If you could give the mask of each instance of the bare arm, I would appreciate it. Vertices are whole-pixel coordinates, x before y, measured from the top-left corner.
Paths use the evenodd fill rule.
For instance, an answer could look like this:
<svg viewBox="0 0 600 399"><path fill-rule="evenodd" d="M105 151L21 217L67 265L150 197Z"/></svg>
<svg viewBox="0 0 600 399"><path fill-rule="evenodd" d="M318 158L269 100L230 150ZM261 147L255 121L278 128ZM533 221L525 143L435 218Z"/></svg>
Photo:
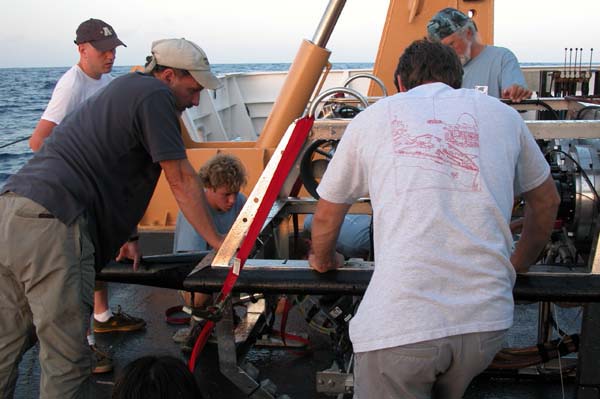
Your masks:
<svg viewBox="0 0 600 399"><path fill-rule="evenodd" d="M207 203L202 185L195 171L187 159L181 160L172 160L160 162L171 190L181 210L186 218L194 228L206 241L211 246L217 250L222 245L223 237L216 230L207 208Z"/></svg>
<svg viewBox="0 0 600 399"><path fill-rule="evenodd" d="M45 139L51 135L54 129L58 125L53 122L44 119L40 119L29 141L29 145L32 150L36 152L40 149Z"/></svg>
<svg viewBox="0 0 600 399"><path fill-rule="evenodd" d="M526 272L531 264L533 264L548 240L554 224L560 200L554 181L550 175L547 180L535 189L534 189L523 194L526 204L522 233L515 250L511 257L511 261L514 267L517 272Z"/></svg>
<svg viewBox="0 0 600 399"><path fill-rule="evenodd" d="M316 210L313 219L311 239L312 241L312 250L309 256L309 263L312 268L320 272L324 272L335 269L343 265L343 256L335 252L337 238L346 213L351 206L348 204L339 204L320 199L317 204Z"/></svg>

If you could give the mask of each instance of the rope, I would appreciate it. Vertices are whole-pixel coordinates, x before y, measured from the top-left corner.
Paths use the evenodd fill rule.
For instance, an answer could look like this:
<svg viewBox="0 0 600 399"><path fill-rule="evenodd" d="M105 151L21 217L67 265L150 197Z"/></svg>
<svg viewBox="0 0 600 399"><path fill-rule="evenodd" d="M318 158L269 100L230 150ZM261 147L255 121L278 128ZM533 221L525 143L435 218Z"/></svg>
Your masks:
<svg viewBox="0 0 600 399"><path fill-rule="evenodd" d="M560 380L561 386L562 398L565 399L565 395L563 375L563 370L561 360L561 354L559 349L557 357L559 366L559 370ZM554 321L556 327L559 332L562 331L559 326L558 323L558 319L556 316L556 306L555 304L551 304L551 315L553 315ZM557 346L558 348L563 341L565 337L566 336L561 334L561 338Z"/></svg>
<svg viewBox="0 0 600 399"><path fill-rule="evenodd" d="M0 145L0 149L5 148L12 145L29 139L30 137L31 136L27 136L15 140L5 144Z"/></svg>
<svg viewBox="0 0 600 399"><path fill-rule="evenodd" d="M546 156L553 153L557 153L563 155L570 160L577 166L578 170L581 174L590 189L593 193L595 198L595 205L600 212L600 197L589 177L578 161L574 159L571 155L566 152L562 150L552 149L544 154Z"/></svg>
<svg viewBox="0 0 600 399"><path fill-rule="evenodd" d="M523 368L540 364L565 354L577 352L579 348L579 337L576 333L546 343L541 346L534 346L523 348L506 348L497 353L492 363L488 368L497 370L516 369Z"/></svg>
<svg viewBox="0 0 600 399"><path fill-rule="evenodd" d="M165 310L165 319L168 324L175 325L182 325L190 323L190 316L175 316L178 314L184 313L183 306L179 305L175 306L169 308Z"/></svg>

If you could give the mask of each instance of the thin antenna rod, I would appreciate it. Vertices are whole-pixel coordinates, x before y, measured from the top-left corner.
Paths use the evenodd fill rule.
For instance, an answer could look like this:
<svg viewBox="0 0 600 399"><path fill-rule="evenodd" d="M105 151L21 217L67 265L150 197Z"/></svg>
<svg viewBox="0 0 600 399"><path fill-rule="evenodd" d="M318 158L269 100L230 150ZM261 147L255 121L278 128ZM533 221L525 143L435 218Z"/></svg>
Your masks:
<svg viewBox="0 0 600 399"><path fill-rule="evenodd" d="M572 63L572 50L574 49L570 48L569 51L569 60L568 69L569 73L568 71L568 76L570 76L571 67Z"/></svg>
<svg viewBox="0 0 600 399"><path fill-rule="evenodd" d="M569 49L565 48L564 63L563 67L563 71L565 71L565 76L566 74L567 62L567 50Z"/></svg>

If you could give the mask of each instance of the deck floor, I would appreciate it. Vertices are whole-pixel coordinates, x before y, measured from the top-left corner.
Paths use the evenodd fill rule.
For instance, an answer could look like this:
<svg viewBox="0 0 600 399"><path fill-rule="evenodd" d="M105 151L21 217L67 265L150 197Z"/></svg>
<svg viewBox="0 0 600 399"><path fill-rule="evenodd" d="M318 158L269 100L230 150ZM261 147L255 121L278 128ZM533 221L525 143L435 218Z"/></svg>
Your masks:
<svg viewBox="0 0 600 399"><path fill-rule="evenodd" d="M164 310L179 303L179 294L173 290L117 284L110 284L112 305L120 304L126 312L146 318L147 327L143 332L98 334L97 343L114 356L115 372L93 377L97 399L110 398L114 381L125 365L139 357L150 354L167 354L186 359L171 338L178 327L165 323ZM281 350L251 349L247 358L261 371L260 378L268 378L278 386L278 393L285 393L295 399L314 398L327 398L327 396L317 394L315 390L315 372L326 368L331 364L332 358L326 338L316 333L311 335L314 351L304 356ZM522 378L518 379L481 376L472 383L465 395L466 399L484 398L539 399L563 398L560 381L555 378L548 380ZM242 398L246 397L219 373L215 347L208 345L200 360L196 374L205 398ZM38 350L36 346L26 354L20 366L20 375L15 398L36 399L39 395L39 375ZM535 323L530 321L537 315L537 307L533 305L517 306L516 324L511 331L510 344L530 345L535 339ZM575 398L575 385L572 379L565 382L565 398Z"/></svg>
<svg viewBox="0 0 600 399"><path fill-rule="evenodd" d="M110 306L120 305L126 313L145 318L147 325L145 330L132 333L98 334L96 339L99 346L113 355L115 367L114 372L92 377L97 399L109 399L116 379L127 363L145 355L167 354L187 360L171 337L181 327L169 325L165 322L164 311L169 307L180 304L180 295L174 290L110 283ZM329 348L328 338L309 329L312 350L304 355L283 350L251 349L246 358L260 370L260 380L268 378L278 386L278 394L286 394L295 399L332 398L315 392L315 372L329 367L332 362L332 354ZM561 398L574 399L576 387L573 378L564 381L564 392L559 378L511 378L483 375L473 381L464 397L466 399L505 399L557 399ZM195 374L205 398L237 399L247 397L220 374L215 345L208 344L201 357ZM537 339L537 304L517 305L515 313L515 324L510 332L507 345L512 347L534 345ZM20 366L20 373L15 398L31 399L39 397L39 383L40 369L38 359L38 347L34 346L25 356ZM562 329L571 333L579 330L581 320L579 308L557 308L557 318ZM145 254L168 252L171 243L158 235L149 241L145 238L142 243L151 248L155 251L144 250ZM304 328L304 321L292 309L289 331L299 331Z"/></svg>

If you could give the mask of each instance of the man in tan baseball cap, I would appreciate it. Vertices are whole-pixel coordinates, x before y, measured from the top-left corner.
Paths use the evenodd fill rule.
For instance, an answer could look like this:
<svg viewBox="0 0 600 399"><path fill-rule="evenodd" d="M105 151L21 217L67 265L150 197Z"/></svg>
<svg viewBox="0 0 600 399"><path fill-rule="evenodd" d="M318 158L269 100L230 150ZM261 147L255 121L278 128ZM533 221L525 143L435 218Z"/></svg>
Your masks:
<svg viewBox="0 0 600 399"><path fill-rule="evenodd" d="M209 62L205 52L196 44L183 38L179 39L164 39L153 42L151 51L152 55L146 67L145 72L150 73L158 66L174 68L186 71L204 88L212 89L213 90L218 89L221 85L217 78L211 71Z"/></svg>
<svg viewBox="0 0 600 399"><path fill-rule="evenodd" d="M11 176L0 192L0 247L20 249L2 253L2 267L11 271L11 279L0 278L0 290L6 299L0 308L0 326L4 326L0 341L0 393L14 391L14 375L24 351L34 343L29 338L35 332L40 342L41 398L93 398L91 375L93 358L85 337L91 311L95 272L99 271L112 259L133 259L133 271L138 269L141 254L135 231L146 209L162 172L185 219L212 248L219 249L224 237L216 230L209 211L203 185L187 157L179 117L182 111L198 104L201 90L220 86L212 73L205 53L196 45L183 39L155 42L148 73L129 73L116 78L81 104L55 128L56 132L45 141L40 151L17 173ZM33 219L20 217L28 209ZM107 324L94 323L94 331ZM36 221L35 232L30 228L32 219ZM32 284L32 272L36 278Z"/></svg>

